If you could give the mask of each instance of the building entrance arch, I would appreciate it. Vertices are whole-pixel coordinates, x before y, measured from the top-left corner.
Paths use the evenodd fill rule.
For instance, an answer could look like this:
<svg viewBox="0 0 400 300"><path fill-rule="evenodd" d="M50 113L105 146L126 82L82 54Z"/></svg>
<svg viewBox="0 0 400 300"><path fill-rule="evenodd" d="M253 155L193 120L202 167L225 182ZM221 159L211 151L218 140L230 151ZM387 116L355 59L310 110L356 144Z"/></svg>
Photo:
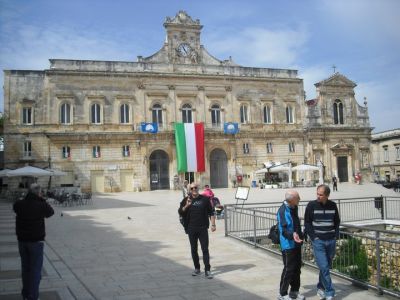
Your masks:
<svg viewBox="0 0 400 300"><path fill-rule="evenodd" d="M228 186L228 175L227 156L224 150L220 149L214 149L210 154L210 184L212 188L227 188Z"/></svg>
<svg viewBox="0 0 400 300"><path fill-rule="evenodd" d="M165 151L161 150L156 150L151 153L149 160L150 176L150 189L153 190L166 189L170 189L169 176L169 159L168 155Z"/></svg>

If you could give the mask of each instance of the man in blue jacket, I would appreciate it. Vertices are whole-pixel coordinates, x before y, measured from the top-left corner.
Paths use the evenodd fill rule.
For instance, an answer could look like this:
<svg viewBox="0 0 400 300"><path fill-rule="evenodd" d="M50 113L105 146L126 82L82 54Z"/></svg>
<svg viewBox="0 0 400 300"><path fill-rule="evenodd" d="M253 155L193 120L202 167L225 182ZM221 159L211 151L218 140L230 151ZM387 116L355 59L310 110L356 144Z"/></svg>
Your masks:
<svg viewBox="0 0 400 300"><path fill-rule="evenodd" d="M281 275L280 288L278 299L281 300L290 300L292 299L303 300L306 298L299 293L301 268L301 255L302 235L300 221L298 215L298 204L300 200L299 194L293 190L288 190L285 195L285 201L279 209L277 215L278 224L280 235L280 243L284 267ZM291 288L289 295L288 292L289 284Z"/></svg>
<svg viewBox="0 0 400 300"><path fill-rule="evenodd" d="M310 238L312 243L315 260L320 270L319 279L317 286L317 295L322 299L331 300L335 296L335 292L330 275L330 271L335 253L336 245L336 241L339 237L339 233L340 217L336 203L328 199L330 194L330 188L326 185L320 185L317 189L317 200L309 202L306 208L304 220L306 233Z"/></svg>

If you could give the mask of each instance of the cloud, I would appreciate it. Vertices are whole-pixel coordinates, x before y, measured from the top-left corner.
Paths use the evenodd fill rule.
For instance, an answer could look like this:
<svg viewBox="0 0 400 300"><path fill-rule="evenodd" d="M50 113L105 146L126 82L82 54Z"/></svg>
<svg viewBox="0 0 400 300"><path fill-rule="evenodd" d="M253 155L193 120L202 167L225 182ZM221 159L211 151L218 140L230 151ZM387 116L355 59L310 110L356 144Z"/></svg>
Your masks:
<svg viewBox="0 0 400 300"><path fill-rule="evenodd" d="M385 81L376 81L360 82L356 88L356 98L360 105L363 100L364 95L367 98L370 121L370 126L375 127L374 132L379 132L395 128L400 128L399 116L400 114L397 90L400 85L400 76L397 76Z"/></svg>
<svg viewBox="0 0 400 300"><path fill-rule="evenodd" d="M222 30L211 32L207 39L207 46L212 54L222 57L226 57L232 55L234 60L239 64L245 66L264 66L282 68L287 68L294 65L303 51L304 47L308 40L309 36L308 32L305 26L299 26L299 29L282 29L272 30L256 27L250 27L242 29L236 32L232 32L228 33Z"/></svg>
<svg viewBox="0 0 400 300"><path fill-rule="evenodd" d="M350 34L355 36L359 39L369 42L376 40L385 40L385 45L389 40L394 45L400 46L399 14L400 8L400 1L396 0L337 0L335 1L327 0L319 2L319 7L324 15L332 22L333 21L336 26L337 31L344 35Z"/></svg>
<svg viewBox="0 0 400 300"><path fill-rule="evenodd" d="M115 40L109 39L105 36L100 36L96 33L77 31L73 29L62 27L55 27L43 29L39 27L25 25L20 27L8 36L3 39L8 43L4 43L0 51L1 57L1 62L4 67L44 68L48 67L48 58L55 58L82 59L104 59L106 60L120 58L126 58L130 56L131 52Z"/></svg>
<svg viewBox="0 0 400 300"><path fill-rule="evenodd" d="M49 58L91 60L120 60L135 61L134 54L145 50L143 48L139 49L123 41L123 37L117 38L104 35L98 32L89 31L58 25L45 28L36 25L28 25L21 23L14 23L14 26L4 26L1 30L0 43L3 45L0 48L0 66L1 70L8 69L41 70L49 68ZM3 94L0 97L0 110L3 111ZM3 72L0 73L0 81L4 83Z"/></svg>
<svg viewBox="0 0 400 300"><path fill-rule="evenodd" d="M329 72L329 68L328 70L327 65L313 65L315 66L310 66L302 68L298 68L299 70L299 77L303 79L304 85L304 89L306 93L306 99L312 99L316 97L316 88L314 84L328 78L332 75L332 71L330 74Z"/></svg>

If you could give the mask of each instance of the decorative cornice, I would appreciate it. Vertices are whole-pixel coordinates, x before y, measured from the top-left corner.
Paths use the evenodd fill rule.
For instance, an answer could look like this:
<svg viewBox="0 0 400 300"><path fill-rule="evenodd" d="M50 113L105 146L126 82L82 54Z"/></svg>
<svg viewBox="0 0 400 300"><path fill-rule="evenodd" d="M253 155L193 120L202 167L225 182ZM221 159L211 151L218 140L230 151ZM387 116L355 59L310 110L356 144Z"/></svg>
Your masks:
<svg viewBox="0 0 400 300"><path fill-rule="evenodd" d="M187 25L194 26L202 28L201 24L200 26L200 21L199 19L193 20L186 12L186 11L181 10L176 14L174 18L168 17L166 17L164 24L165 27L169 25Z"/></svg>
<svg viewBox="0 0 400 300"><path fill-rule="evenodd" d="M64 99L69 98L67 99L75 98L74 94L69 94L67 93L63 94L59 93L61 94L56 94L55 97L59 99Z"/></svg>
<svg viewBox="0 0 400 300"><path fill-rule="evenodd" d="M168 97L168 92L164 91L148 91L146 94L147 96L152 97L164 97L164 98Z"/></svg>

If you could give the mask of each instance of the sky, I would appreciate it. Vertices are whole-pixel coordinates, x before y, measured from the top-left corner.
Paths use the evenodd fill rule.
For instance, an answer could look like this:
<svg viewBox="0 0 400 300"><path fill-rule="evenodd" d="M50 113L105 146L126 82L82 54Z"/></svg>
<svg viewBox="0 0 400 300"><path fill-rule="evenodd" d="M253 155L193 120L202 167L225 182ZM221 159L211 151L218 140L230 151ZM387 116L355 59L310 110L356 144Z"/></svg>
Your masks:
<svg viewBox="0 0 400 300"><path fill-rule="evenodd" d="M400 1L396 0L246 0L180 0L67 0L0 0L0 69L5 70L48 70L50 58L119 61L137 61L137 55L150 56L161 48L165 39L164 21L166 16L174 17L179 10L184 10L194 19L199 19L203 26L201 42L212 55L222 60L231 57L237 64L248 67L296 69L303 80L307 100L317 97L314 84L331 76L334 69L356 83L355 98L361 106L367 97L371 125L376 133L400 127ZM0 92L0 112L4 107L4 95ZM0 72L0 81L4 83L4 74Z"/></svg>

